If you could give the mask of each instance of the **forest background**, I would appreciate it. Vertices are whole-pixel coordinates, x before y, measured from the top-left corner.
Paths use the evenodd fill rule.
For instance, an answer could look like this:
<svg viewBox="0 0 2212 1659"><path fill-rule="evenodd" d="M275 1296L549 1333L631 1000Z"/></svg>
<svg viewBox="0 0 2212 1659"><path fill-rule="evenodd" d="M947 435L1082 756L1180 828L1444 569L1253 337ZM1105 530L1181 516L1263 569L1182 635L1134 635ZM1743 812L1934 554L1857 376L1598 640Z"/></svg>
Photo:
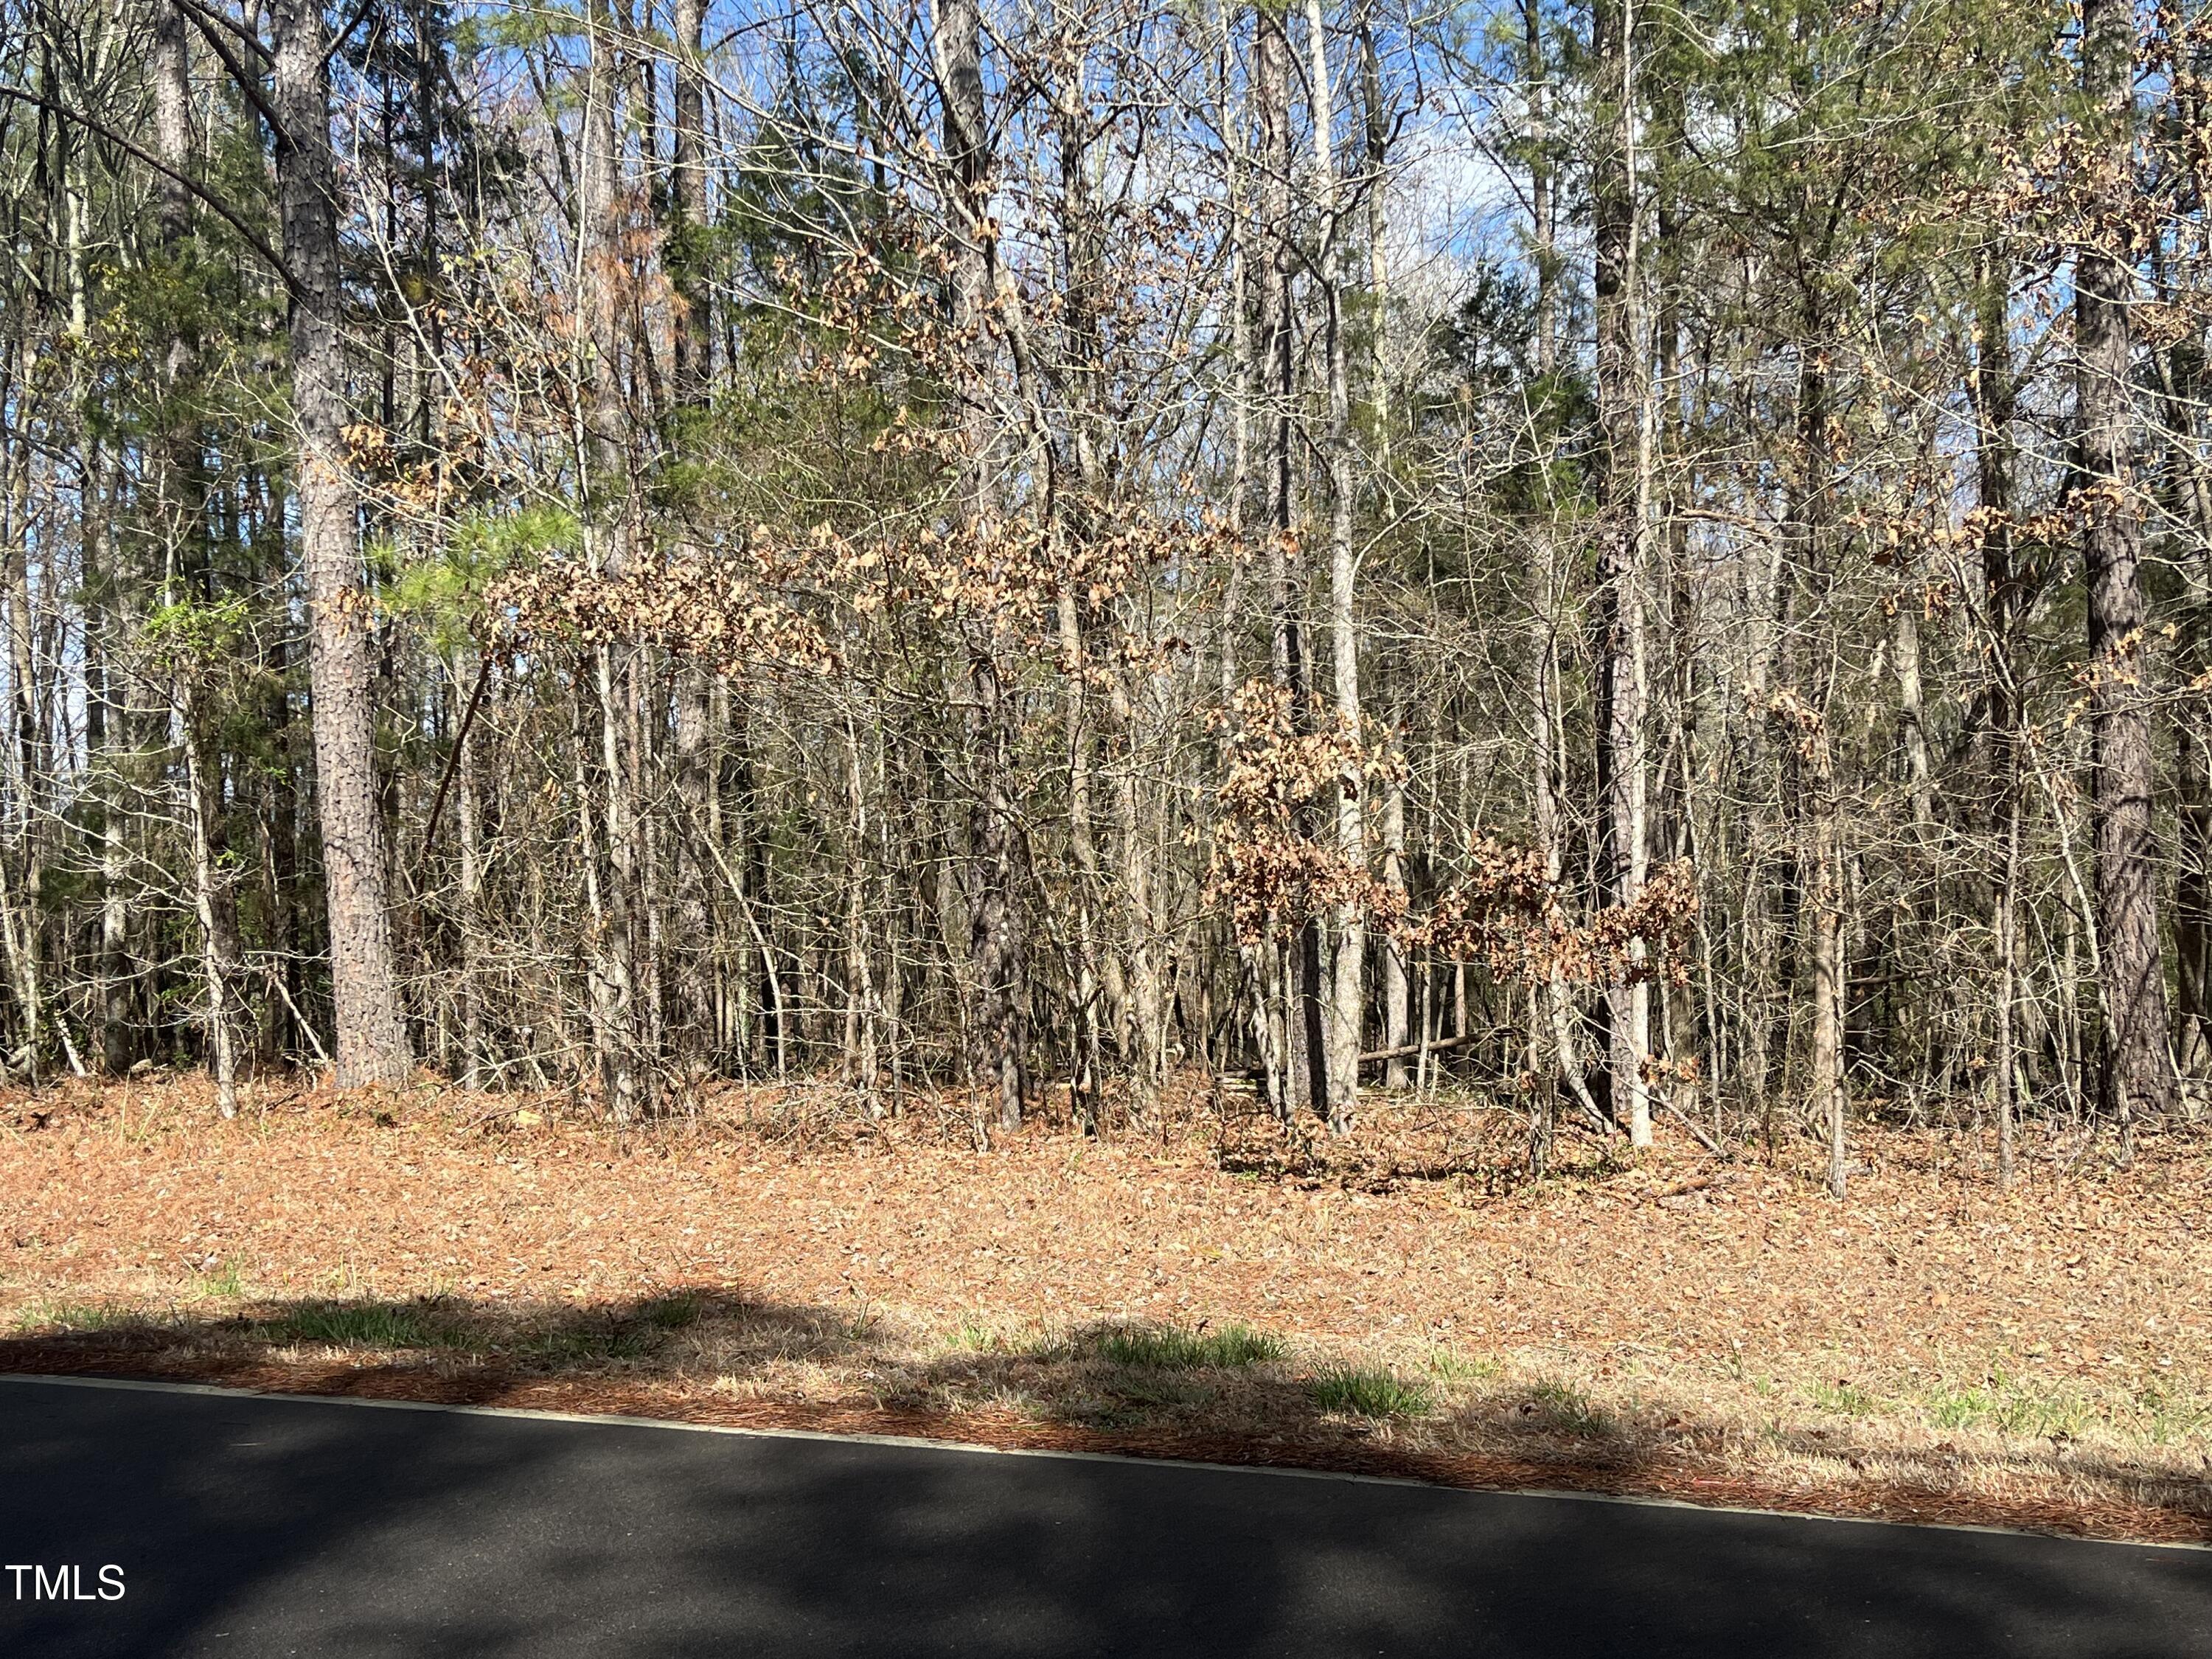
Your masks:
<svg viewBox="0 0 2212 1659"><path fill-rule="evenodd" d="M2112 1128L2195 1108L2208 1065L2207 781L2203 21L2180 10L1937 3L1626 7L902 9L209 8L16 6L0 115L9 166L5 830L0 875L9 1066L23 1078L198 1060L226 1092L243 1067L333 1059L341 1084L403 1080L419 1060L467 1087L580 1085L617 1120L683 1109L705 1079L837 1072L874 1110L954 1082L1004 1125L1060 1079L1079 1120L1143 1118L1174 1064L1250 1077L1267 1109L1349 1126L1362 1073L1395 1089L1437 1065L1647 1142L1656 1114L1720 1142L1802 1115L1830 1141L1839 1188L1854 1116L1993 1117Z"/></svg>
<svg viewBox="0 0 2212 1659"><path fill-rule="evenodd" d="M1723 1164L1812 1148L1838 1199L1913 1135L1987 1141L1990 1182L2127 1170L2146 1140L2195 1150L2212 1068L2212 484L2206 451L2209 20L2197 6L1941 0L1476 0L1423 10L1370 0L522 6L410 0L7 0L0 42L0 1057L25 1086L204 1068L211 1116L312 1066L346 1090L450 1085L469 1123L561 1099L624 1130L691 1122L747 1089L862 1126L919 1119L985 1149L1037 1116L1107 1141L1199 1119L1325 1163L1377 1117L1474 1124L1514 1170L1543 1178L1571 1143L1623 1170L1670 1138Z"/></svg>

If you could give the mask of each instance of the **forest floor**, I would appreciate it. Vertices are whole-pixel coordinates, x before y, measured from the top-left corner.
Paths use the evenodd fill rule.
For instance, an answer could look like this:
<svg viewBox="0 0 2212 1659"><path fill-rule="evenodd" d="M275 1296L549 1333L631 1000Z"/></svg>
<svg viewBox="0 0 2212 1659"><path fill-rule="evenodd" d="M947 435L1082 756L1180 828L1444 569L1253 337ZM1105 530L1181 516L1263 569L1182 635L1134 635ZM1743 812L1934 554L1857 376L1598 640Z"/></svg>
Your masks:
<svg viewBox="0 0 2212 1659"><path fill-rule="evenodd" d="M1048 1121L982 1149L949 1113L871 1122L828 1087L730 1091L695 1117L620 1133L559 1100L441 1091L343 1097L300 1084L255 1084L235 1121L218 1121L203 1079L64 1086L0 1101L0 1371L163 1376L244 1385L1383 1472L1462 1485L1649 1493L1703 1502L2177 1540L2212 1540L2212 1145L2192 1134L2146 1135L2124 1169L2108 1142L2030 1137L2013 1190L1999 1192L1986 1139L1956 1132L1858 1129L1849 1197L1826 1194L1820 1148L1796 1135L1720 1160L1673 1134L1638 1159L1587 1138L1563 1138L1550 1176L1528 1179L1520 1121L1468 1102L1369 1099L1359 1133L1336 1143L1221 1112L1201 1078L1178 1091L1167 1131L1090 1142Z"/></svg>

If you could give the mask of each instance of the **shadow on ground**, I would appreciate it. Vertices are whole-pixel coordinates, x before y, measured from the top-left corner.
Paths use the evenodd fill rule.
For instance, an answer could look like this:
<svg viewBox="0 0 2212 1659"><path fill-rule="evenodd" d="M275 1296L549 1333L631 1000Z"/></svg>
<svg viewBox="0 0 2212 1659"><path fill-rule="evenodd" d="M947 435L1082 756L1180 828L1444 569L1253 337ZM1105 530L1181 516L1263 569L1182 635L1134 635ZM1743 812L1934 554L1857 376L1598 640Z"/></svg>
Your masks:
<svg viewBox="0 0 2212 1659"><path fill-rule="evenodd" d="M1765 1455L1828 1461L1836 1480L1778 1486L1719 1425L1657 1405L1632 1419L1600 1408L1566 1384L1477 1372L1404 1376L1379 1366L1302 1364L1265 1331L1101 1323L1052 1334L963 1327L951 1344L926 1340L866 1311L769 1302L715 1287L609 1303L305 1299L249 1302L230 1315L157 1317L96 1308L54 1310L39 1334L0 1342L0 1372L201 1381L264 1390L657 1418L722 1425L878 1433L1021 1448L1120 1452L1163 1458L1389 1475L1455 1486L1657 1494L1698 1502L2193 1541L2212 1539L2212 1487L2075 1448L1974 1449L1976 1481L1960 1480L1960 1455L1949 1443L1854 1451L1848 1430L1772 1430Z"/></svg>
<svg viewBox="0 0 2212 1659"><path fill-rule="evenodd" d="M1476 1654L1548 1659L1753 1653L1781 1659L1968 1659L1983 1654L2091 1659L2186 1653L2212 1624L2212 1579L2197 1553L1295 1478L1113 1461L1000 1457L848 1442L751 1437L0 1379L0 1553L8 1562L118 1564L130 1588L118 1603L0 1603L0 1649L59 1659L94 1655L599 1656L922 1656Z"/></svg>

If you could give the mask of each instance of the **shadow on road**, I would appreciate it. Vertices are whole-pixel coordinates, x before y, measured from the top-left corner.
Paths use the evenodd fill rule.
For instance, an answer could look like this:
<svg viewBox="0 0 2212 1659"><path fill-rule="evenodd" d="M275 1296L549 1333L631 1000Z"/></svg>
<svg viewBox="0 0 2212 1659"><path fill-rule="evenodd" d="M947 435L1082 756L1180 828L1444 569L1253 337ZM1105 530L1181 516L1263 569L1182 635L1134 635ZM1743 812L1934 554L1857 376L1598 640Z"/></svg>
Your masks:
<svg viewBox="0 0 2212 1659"><path fill-rule="evenodd" d="M120 1564L131 1589L118 1604L0 1607L0 1650L44 1656L197 1653L420 1656L1335 1654L1918 1656L2180 1656L2212 1630L2212 1572L2197 1553L1109 1462L982 1454L16 1381L0 1383L0 1545L7 1562Z"/></svg>
<svg viewBox="0 0 2212 1659"><path fill-rule="evenodd" d="M1332 1386L1261 1332L1103 1323L1056 1333L964 1327L953 1344L904 1331L864 1309L793 1304L707 1286L615 1302L312 1298L250 1302L234 1314L146 1316L94 1307L56 1310L45 1334L0 1342L0 1371L190 1379L273 1389L909 1435L1402 1475L1455 1485L1671 1492L1709 1501L1796 1508L1802 1498L1728 1474L1744 1466L1741 1450L1690 1401L1627 1419L1600 1409L1566 1382L1491 1375L1443 1379L1359 1368ZM1988 1492L2069 1491L2083 1508L2102 1503L2152 1535L2206 1536L2206 1486L2073 1444L1972 1446L1976 1482L1963 1490L1955 1447L1856 1442L1848 1427L1800 1430L1780 1449L1866 1471L1844 1479L1854 1502L1887 1517L2064 1526L2070 1512L2030 1496L1993 1501Z"/></svg>

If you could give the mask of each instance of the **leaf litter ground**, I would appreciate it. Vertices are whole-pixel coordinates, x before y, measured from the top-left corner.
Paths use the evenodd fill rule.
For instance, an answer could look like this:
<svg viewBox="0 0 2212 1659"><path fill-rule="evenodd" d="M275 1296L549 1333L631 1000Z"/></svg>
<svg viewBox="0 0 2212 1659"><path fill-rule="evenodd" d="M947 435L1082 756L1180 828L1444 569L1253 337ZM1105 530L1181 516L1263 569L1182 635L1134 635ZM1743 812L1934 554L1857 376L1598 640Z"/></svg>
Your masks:
<svg viewBox="0 0 2212 1659"><path fill-rule="evenodd" d="M695 1117L621 1134L556 1101L426 1090L370 1100L258 1085L236 1121L216 1121L206 1084L192 1078L50 1091L0 1109L0 1370L203 1378L275 1389L349 1393L1403 1474L1451 1484L1644 1492L1713 1503L2212 1542L2212 1314L2206 1310L2212 1158L2196 1136L2148 1137L2125 1169L2099 1143L2040 1140L2005 1194L1972 1136L1877 1128L1861 1133L1849 1198L1830 1200L1808 1143L1718 1160L1685 1139L1630 1162L1590 1140L1564 1142L1553 1175L1527 1179L1517 1122L1470 1105L1370 1101L1359 1134L1338 1143L1231 1115L1200 1081L1181 1091L1169 1132L1089 1142L1048 1121L981 1149L950 1110L871 1121L825 1088L729 1091Z"/></svg>

